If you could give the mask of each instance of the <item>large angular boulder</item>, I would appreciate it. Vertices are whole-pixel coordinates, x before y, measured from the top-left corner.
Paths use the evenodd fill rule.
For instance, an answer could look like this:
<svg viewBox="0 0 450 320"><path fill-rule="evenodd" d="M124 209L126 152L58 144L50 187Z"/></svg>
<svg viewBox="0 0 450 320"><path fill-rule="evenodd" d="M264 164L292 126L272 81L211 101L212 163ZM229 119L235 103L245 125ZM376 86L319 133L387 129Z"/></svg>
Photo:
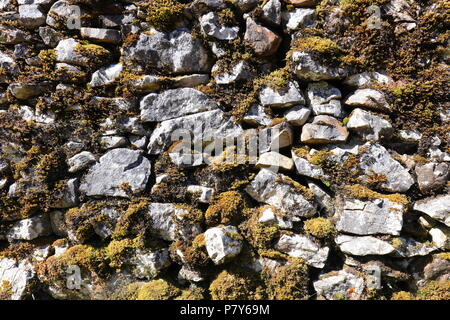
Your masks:
<svg viewBox="0 0 450 320"><path fill-rule="evenodd" d="M119 148L108 152L100 158L98 163L93 166L86 175L83 182L80 187L80 191L85 192L87 196L103 196L128 197L128 192L138 193L143 191L147 184L151 171L151 162L143 156L142 151L123 148Z"/></svg>
<svg viewBox="0 0 450 320"><path fill-rule="evenodd" d="M145 33L141 33L137 42L133 45L123 49L123 55L125 60L130 60L147 67L152 67L157 68L170 74L199 73L209 73L211 69L211 63L206 50L203 46L200 40L194 38L191 32L187 29L177 29L169 33L162 32L155 30Z"/></svg>

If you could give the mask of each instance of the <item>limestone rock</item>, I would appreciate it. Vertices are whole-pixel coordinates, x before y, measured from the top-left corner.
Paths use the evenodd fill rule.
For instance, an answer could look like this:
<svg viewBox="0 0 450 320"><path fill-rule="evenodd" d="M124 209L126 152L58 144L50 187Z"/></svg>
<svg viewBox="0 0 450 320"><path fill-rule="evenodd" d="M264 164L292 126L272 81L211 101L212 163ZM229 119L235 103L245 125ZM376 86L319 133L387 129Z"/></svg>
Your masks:
<svg viewBox="0 0 450 320"><path fill-rule="evenodd" d="M265 108L262 106L258 104L253 104L250 108L245 116L244 115L243 121L249 124L256 126L266 126L271 124L272 122L272 118L265 112Z"/></svg>
<svg viewBox="0 0 450 320"><path fill-rule="evenodd" d="M321 115L315 117L312 123L308 123L303 126L301 136L301 141L308 144L318 144L338 142L345 142L349 134L346 128L336 119L329 116Z"/></svg>
<svg viewBox="0 0 450 320"><path fill-rule="evenodd" d="M41 236L46 236L52 233L50 222L47 215L40 215L36 216L15 222L9 230L6 235L9 241L16 240L32 240L37 238Z"/></svg>
<svg viewBox="0 0 450 320"><path fill-rule="evenodd" d="M312 178L321 180L326 179L328 178L326 174L324 173L323 169L318 166L316 166L308 161L308 160L302 157L297 156L297 155L293 150L292 152L292 158L295 164L296 169L298 174Z"/></svg>
<svg viewBox="0 0 450 320"><path fill-rule="evenodd" d="M299 217L312 217L316 212L316 208L314 202L308 199L308 189L305 187L301 188L301 186L297 187L293 184L289 178L281 174L277 174L267 169L261 169L257 176L253 180L245 189L250 196L257 201L271 205L280 210L292 216L293 221L297 221Z"/></svg>
<svg viewBox="0 0 450 320"><path fill-rule="evenodd" d="M262 12L261 19L267 23L269 24L276 25L280 25L281 21L281 13L282 5L280 1L281 0L268 0L262 8Z"/></svg>
<svg viewBox="0 0 450 320"><path fill-rule="evenodd" d="M391 111L391 107L387 101L385 96L383 92L377 90L371 89L359 89L345 99L345 104L354 107L363 107L376 110L383 111Z"/></svg>
<svg viewBox="0 0 450 320"><path fill-rule="evenodd" d="M311 28L315 27L316 23L316 13L314 9L298 8L291 11L284 11L282 15L283 23L285 29L289 32L293 32L300 29L307 28Z"/></svg>
<svg viewBox="0 0 450 320"><path fill-rule="evenodd" d="M319 280L314 282L313 284L318 296L322 296L328 300L339 300L343 299L350 300L359 300L362 296L365 285L364 284L364 279L344 270L340 270L337 274L333 272L320 276Z"/></svg>
<svg viewBox="0 0 450 320"><path fill-rule="evenodd" d="M314 115L327 115L336 117L340 117L342 115L342 111L341 104L339 99L341 99L341 94L340 90L324 81L313 83L308 84L307 91L307 97L308 105L312 108Z"/></svg>
<svg viewBox="0 0 450 320"><path fill-rule="evenodd" d="M148 33L141 33L137 42L132 46L123 49L123 55L126 60L131 59L137 63L150 67L154 67L165 71L170 74L203 73L209 73L211 68L211 64L206 50L198 39L193 38L192 33L186 29L177 29L171 32L167 33L154 30Z"/></svg>
<svg viewBox="0 0 450 320"><path fill-rule="evenodd" d="M217 64L213 66L212 71L214 79L217 84L230 84L236 82L240 80L247 80L253 77L254 75L249 64L246 61L242 60L236 63L232 68L231 72L219 72L219 67Z"/></svg>
<svg viewBox="0 0 450 320"><path fill-rule="evenodd" d="M60 209L65 208L75 207L78 203L78 187L79 185L78 178L74 178L65 180L59 182L60 186L58 191L58 195L51 204L51 207Z"/></svg>
<svg viewBox="0 0 450 320"><path fill-rule="evenodd" d="M22 25L26 28L30 29L34 29L46 23L46 17L45 13L43 9L40 5L36 4L30 4L28 5L19 5L18 9L19 11L19 18Z"/></svg>
<svg viewBox="0 0 450 320"><path fill-rule="evenodd" d="M85 192L87 196L104 196L127 197L127 187L131 192L136 193L142 192L146 187L151 171L151 163L143 156L141 151L119 148L108 152L100 158L98 163L93 166L86 175L84 181L80 187L81 191Z"/></svg>
<svg viewBox="0 0 450 320"><path fill-rule="evenodd" d="M391 253L395 251L395 248L389 243L370 236L356 237L345 235L338 235L335 240L341 251L347 254L358 256L377 255L386 255Z"/></svg>
<svg viewBox="0 0 450 320"><path fill-rule="evenodd" d="M347 128L356 131L363 139L367 140L371 140L378 141L382 137L387 138L391 136L394 130L392 126L389 121L382 118L364 110L358 108L353 110L349 117L347 124Z"/></svg>
<svg viewBox="0 0 450 320"><path fill-rule="evenodd" d="M80 30L80 34L82 38L86 38L95 41L99 42L116 44L121 42L122 39L120 31L112 29L90 28L82 27Z"/></svg>
<svg viewBox="0 0 450 320"><path fill-rule="evenodd" d="M261 154L256 165L257 168L271 168L275 170L276 170L280 169L289 171L293 169L294 165L294 163L292 159L273 151L272 152L268 152Z"/></svg>
<svg viewBox="0 0 450 320"><path fill-rule="evenodd" d="M92 79L90 83L88 84L92 87L96 87L108 85L115 82L116 81L123 69L122 64L114 64L107 67L102 68L92 74Z"/></svg>
<svg viewBox="0 0 450 320"><path fill-rule="evenodd" d="M449 174L449 165L445 163L437 163L431 162L423 165L419 164L415 166L415 172L417 176L417 181L419 188L422 192L426 193L433 190L439 189L445 186L448 180Z"/></svg>
<svg viewBox="0 0 450 320"><path fill-rule="evenodd" d="M228 137L236 137L243 133L241 126L235 124L231 118L226 117L223 111L219 110L212 110L181 117L174 119L161 122L151 135L149 140L148 151L149 154L159 154L165 151L171 143L180 140L180 134L182 134L184 138L187 135L193 137L192 142L209 139L222 139ZM174 139L172 141L172 134Z"/></svg>
<svg viewBox="0 0 450 320"><path fill-rule="evenodd" d="M294 51L292 55L292 60L294 64L294 71L301 80L308 81L333 80L344 78L348 73L348 71L339 67L327 66L316 60L310 53L299 51Z"/></svg>
<svg viewBox="0 0 450 320"><path fill-rule="evenodd" d="M391 201L387 199L380 198L371 200L347 199L340 199L339 204L336 208L336 227L338 231L359 235L389 234L394 235L399 235L403 224L403 213L404 209L403 205Z"/></svg>
<svg viewBox="0 0 450 320"><path fill-rule="evenodd" d="M200 19L200 24L202 32L206 35L212 37L216 38L220 40L232 40L238 38L239 26L228 27L220 24L219 22L219 18L217 14L213 12L209 12L208 14L203 15Z"/></svg>
<svg viewBox="0 0 450 320"><path fill-rule="evenodd" d="M447 195L442 195L434 197L426 198L426 199L415 202L413 209L426 214L437 221L441 222L450 227L450 194L445 194Z"/></svg>
<svg viewBox="0 0 450 320"><path fill-rule="evenodd" d="M364 72L359 74L355 74L348 77L343 81L346 84L350 86L360 87L374 83L385 84L389 84L393 82L393 79L386 75L375 71L372 71L368 72Z"/></svg>
<svg viewBox="0 0 450 320"><path fill-rule="evenodd" d="M291 235L283 235L278 241L275 245L275 249L288 254L290 256L304 259L307 264L312 266L316 268L323 268L325 264L328 257L329 249L328 247L321 247L307 237L296 234Z"/></svg>
<svg viewBox="0 0 450 320"><path fill-rule="evenodd" d="M142 121L161 121L168 120L179 117L210 110L217 109L218 105L202 92L191 88L183 88L179 89L173 89L164 91L159 94L149 94L142 99L140 105Z"/></svg>
<svg viewBox="0 0 450 320"><path fill-rule="evenodd" d="M236 227L232 226L222 226L208 229L204 234L207 252L212 261L217 265L222 264L237 256L241 252L242 248L242 241L238 239L240 236Z"/></svg>
<svg viewBox="0 0 450 320"><path fill-rule="evenodd" d="M57 61L86 67L92 64L97 65L105 59L107 54L109 57L109 52L101 46L93 45L83 45L79 42L73 38L69 38L60 41L55 49L56 57Z"/></svg>
<svg viewBox="0 0 450 320"><path fill-rule="evenodd" d="M294 126L301 126L306 123L312 111L308 108L300 106L294 106L286 111L284 115L286 121Z"/></svg>
<svg viewBox="0 0 450 320"><path fill-rule="evenodd" d="M289 107L295 105L300 105L305 103L304 98L299 88L297 83L290 81L287 86L287 87L280 91L272 89L271 87L266 87L262 89L259 95L260 102L262 106L277 107L283 107L281 108Z"/></svg>
<svg viewBox="0 0 450 320"><path fill-rule="evenodd" d="M35 276L35 272L31 264L25 260L19 262L14 259L8 258L0 258L0 283L2 283L2 286L7 285L11 285L11 291L10 300L20 300L25 297L28 292L29 286L31 281Z"/></svg>
<svg viewBox="0 0 450 320"><path fill-rule="evenodd" d="M69 166L68 172L73 173L83 170L90 166L92 164L96 162L96 158L95 157L92 153L87 151L84 151L77 154L72 157L67 161Z"/></svg>

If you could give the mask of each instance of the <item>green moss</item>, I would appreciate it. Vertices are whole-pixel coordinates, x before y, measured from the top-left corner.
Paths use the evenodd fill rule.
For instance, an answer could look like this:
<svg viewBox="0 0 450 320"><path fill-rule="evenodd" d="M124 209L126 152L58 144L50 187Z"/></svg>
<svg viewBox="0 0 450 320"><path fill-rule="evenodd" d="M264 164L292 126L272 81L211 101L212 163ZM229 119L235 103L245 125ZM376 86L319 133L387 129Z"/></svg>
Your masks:
<svg viewBox="0 0 450 320"><path fill-rule="evenodd" d="M257 289L257 284L253 278L247 274L224 270L212 281L209 288L212 300L252 300L258 298Z"/></svg>
<svg viewBox="0 0 450 320"><path fill-rule="evenodd" d="M289 185L299 192L306 200L313 200L314 198L314 193L308 188L302 185L298 182L287 176L282 176L278 177L276 182L278 182L284 184Z"/></svg>
<svg viewBox="0 0 450 320"><path fill-rule="evenodd" d="M308 267L302 259L290 258L288 262L282 267L278 268L276 272L267 272L267 279L266 281L268 298L278 300L304 300L308 298L308 286L309 280L308 271Z"/></svg>
<svg viewBox="0 0 450 320"><path fill-rule="evenodd" d="M343 191L347 193L350 197L361 199L378 199L383 198L402 205L406 207L409 203L407 197L401 194L382 194L371 190L361 185L343 185Z"/></svg>
<svg viewBox="0 0 450 320"><path fill-rule="evenodd" d="M414 297L414 295L408 292L402 291L398 291L400 292L396 292L392 295L391 300L415 300Z"/></svg>
<svg viewBox="0 0 450 320"><path fill-rule="evenodd" d="M10 300L11 298L14 293L12 289L12 285L9 281L3 280L0 284L0 301L3 300Z"/></svg>
<svg viewBox="0 0 450 320"><path fill-rule="evenodd" d="M199 288L193 288L195 289L191 289L183 290L181 293L175 300L204 300L203 290Z"/></svg>
<svg viewBox="0 0 450 320"><path fill-rule="evenodd" d="M142 239L139 237L132 240L131 239L115 240L111 241L105 249L105 258L109 260L109 266L116 269L116 270L120 270L121 267L132 252L136 249L143 246Z"/></svg>
<svg viewBox="0 0 450 320"><path fill-rule="evenodd" d="M445 280L443 281L431 281L417 291L416 296L417 300L450 300L450 280Z"/></svg>
<svg viewBox="0 0 450 320"><path fill-rule="evenodd" d="M245 199L239 192L235 191L230 191L219 194L217 198L208 208L205 214L206 223L209 225L228 224L234 224L240 222L244 217L245 209L247 208L247 204Z"/></svg>
<svg viewBox="0 0 450 320"><path fill-rule="evenodd" d="M177 296L181 294L181 290L176 287L172 284L165 280L159 279L160 280L155 280L148 282L144 284L137 290L137 294L136 299L139 300L172 300Z"/></svg>
<svg viewBox="0 0 450 320"><path fill-rule="evenodd" d="M146 227L146 222L147 222L145 213L148 209L149 199L144 198L134 200L129 204L127 209L120 218L115 227L114 232L112 236L113 239L120 239L129 235L136 235L142 232Z"/></svg>
<svg viewBox="0 0 450 320"><path fill-rule="evenodd" d="M184 5L175 0L153 0L145 4L147 12L146 20L153 26L158 29L165 30L169 30L174 27L177 20L181 19L183 15Z"/></svg>
<svg viewBox="0 0 450 320"><path fill-rule="evenodd" d="M104 64L111 58L111 54L108 50L101 46L93 44L84 41L78 44L77 44L74 50L77 53L83 56L88 58L87 65L90 68L95 69Z"/></svg>
<svg viewBox="0 0 450 320"><path fill-rule="evenodd" d="M319 218L310 219L304 222L304 229L307 234L311 234L315 237L322 239L327 238L332 238L336 234L336 230L334 226L328 219L319 217Z"/></svg>

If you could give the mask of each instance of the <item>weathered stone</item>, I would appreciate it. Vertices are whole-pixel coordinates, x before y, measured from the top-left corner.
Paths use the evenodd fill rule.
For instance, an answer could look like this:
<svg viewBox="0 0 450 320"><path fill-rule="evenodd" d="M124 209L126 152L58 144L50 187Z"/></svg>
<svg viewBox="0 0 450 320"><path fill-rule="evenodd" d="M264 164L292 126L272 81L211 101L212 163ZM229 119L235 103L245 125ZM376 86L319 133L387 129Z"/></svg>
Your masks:
<svg viewBox="0 0 450 320"><path fill-rule="evenodd" d="M284 116L287 122L293 125L294 126L301 126L306 123L311 113L311 109L301 106L295 106L285 112Z"/></svg>
<svg viewBox="0 0 450 320"><path fill-rule="evenodd" d="M450 194L445 194L447 195L442 195L435 197L426 198L426 199L415 202L413 209L426 214L432 218L436 220L445 224L450 227Z"/></svg>
<svg viewBox="0 0 450 320"><path fill-rule="evenodd" d="M270 168L276 170L280 169L289 171L293 169L294 165L294 163L292 159L280 154L280 153L275 152L271 151L272 152L268 152L261 154L256 165L257 168Z"/></svg>
<svg viewBox="0 0 450 320"><path fill-rule="evenodd" d="M86 38L94 41L108 43L116 44L120 43L122 39L120 31L112 29L90 28L86 28L84 27L80 29L80 34L82 38Z"/></svg>
<svg viewBox="0 0 450 320"><path fill-rule="evenodd" d="M293 131L290 125L286 122L283 122L274 126L266 128L260 130L259 135L259 151L260 153L272 151L277 151L285 147L291 146L293 142Z"/></svg>
<svg viewBox="0 0 450 320"><path fill-rule="evenodd" d="M201 273L199 271L193 270L185 265L183 265L178 274L178 279L181 280L186 280L190 282L195 282L193 283L201 282L205 280Z"/></svg>
<svg viewBox="0 0 450 320"><path fill-rule="evenodd" d="M31 40L31 35L28 33L20 29L10 26L4 25L0 25L0 44L16 44L24 42Z"/></svg>
<svg viewBox="0 0 450 320"><path fill-rule="evenodd" d="M328 247L321 247L307 237L296 234L288 235L284 234L278 241L275 245L275 249L288 254L290 256L304 259L307 264L312 266L316 268L323 268L325 264L328 257L329 249Z"/></svg>
<svg viewBox="0 0 450 320"><path fill-rule="evenodd" d="M62 40L63 34L49 27L45 26L46 27L39 27L39 34L45 44L53 48L57 46L60 41Z"/></svg>
<svg viewBox="0 0 450 320"><path fill-rule="evenodd" d="M21 5L18 7L19 11L19 18L22 25L26 28L30 29L34 29L46 23L46 16L41 6L36 4L31 4L29 5Z"/></svg>
<svg viewBox="0 0 450 320"><path fill-rule="evenodd" d="M394 130L392 126L388 120L386 120L367 111L358 108L353 110L349 117L347 124L347 128L356 131L363 139L367 140L371 140L378 141L383 137L388 138L393 134Z"/></svg>
<svg viewBox="0 0 450 320"><path fill-rule="evenodd" d="M211 64L206 50L198 39L194 38L189 30L185 29L177 29L169 33L165 33L153 30L147 33L141 33L138 40L135 45L123 49L124 53L125 59L131 59L137 63L150 67L155 67L165 71L170 74L199 73L209 73L211 68Z"/></svg>
<svg viewBox="0 0 450 320"><path fill-rule="evenodd" d="M225 115L223 111L219 110L212 110L199 113L161 122L159 126L153 132L149 139L148 154L159 154L165 151L171 143L178 141L187 136L192 138L193 143L200 140L215 139L223 139L227 137L236 137L242 134L242 128L238 125L234 124L233 120Z"/></svg>
<svg viewBox="0 0 450 320"><path fill-rule="evenodd" d="M216 227L208 229L204 234L205 238L206 248L209 256L213 262L217 265L222 264L237 256L241 252L242 246L242 241L237 238L240 237L237 227L231 226L225 226L221 227Z"/></svg>
<svg viewBox="0 0 450 320"><path fill-rule="evenodd" d="M365 72L358 74L352 75L346 78L343 82L348 85L351 86L360 87L368 85L372 83L387 84L389 84L393 82L392 78L384 74L375 71L371 71L369 72Z"/></svg>
<svg viewBox="0 0 450 320"><path fill-rule="evenodd" d="M47 15L46 21L47 25L57 28L61 27L69 29L74 29L77 27L75 21L76 16L77 12L73 6L69 1L61 0L54 3L51 7ZM88 21L84 16L88 13L83 8L79 7L81 20L81 25L83 25Z"/></svg>
<svg viewBox="0 0 450 320"><path fill-rule="evenodd" d="M207 36L213 37L222 40L232 40L238 38L239 27L237 26L230 27L222 25L220 25L219 21L219 17L215 12L210 12L200 17L200 26L203 33Z"/></svg>
<svg viewBox="0 0 450 320"><path fill-rule="evenodd" d="M288 32L292 32L300 29L307 28L311 28L315 27L316 23L316 13L314 9L297 8L291 11L284 11L282 15L283 23L284 27Z"/></svg>
<svg viewBox="0 0 450 320"><path fill-rule="evenodd" d="M262 14L260 18L267 23L270 24L278 26L281 22L281 12L282 6L280 0L268 0L262 8Z"/></svg>
<svg viewBox="0 0 450 320"><path fill-rule="evenodd" d="M369 180L368 176L376 174L382 175L385 180L380 186L383 189L390 192L406 192L414 184L414 180L406 168L405 168L397 161L392 158L387 150L381 145L367 143L359 148L360 152L359 161L360 161L359 168L365 173L360 177L365 181Z"/></svg>
<svg viewBox="0 0 450 320"><path fill-rule="evenodd" d="M287 3L294 6L295 7L313 7L317 5L317 1L315 0L286 0L286 4Z"/></svg>
<svg viewBox="0 0 450 320"><path fill-rule="evenodd" d="M395 235L399 235L403 224L403 213L404 209L403 205L391 201L387 199L376 199L363 201L358 199L339 199L339 203L336 208L336 227L338 231L359 235L388 234Z"/></svg>
<svg viewBox="0 0 450 320"><path fill-rule="evenodd" d="M439 254L434 254L432 257L432 261L425 266L423 270L424 272L424 276L426 280L450 280L450 260L445 259Z"/></svg>
<svg viewBox="0 0 450 320"><path fill-rule="evenodd" d="M292 150L292 158L295 164L296 169L298 173L298 174L320 180L327 179L328 177L324 172L322 168L311 163L306 159L302 157L297 156L297 155L294 150L293 152Z"/></svg>
<svg viewBox="0 0 450 320"><path fill-rule="evenodd" d="M429 192L433 190L437 190L445 186L447 183L449 175L449 165L445 163L437 163L431 162L423 165L419 164L415 166L415 172L417 176L417 182L420 190L424 193Z"/></svg>
<svg viewBox="0 0 450 320"><path fill-rule="evenodd" d="M150 279L154 278L163 270L170 266L171 262L167 248L161 248L163 249L153 251L147 250L138 249L129 260L125 264L132 266L132 273L140 279Z"/></svg>
<svg viewBox="0 0 450 320"><path fill-rule="evenodd" d="M90 152L86 151L82 151L84 152L79 153L68 159L67 163L68 163L69 167L68 172L73 173L83 170L90 166L91 164L95 163L96 159L94 155Z"/></svg>
<svg viewBox="0 0 450 320"><path fill-rule="evenodd" d="M68 237L67 228L65 222L64 212L59 210L57 210L49 213L50 222L51 224L52 232L58 236L64 237Z"/></svg>
<svg viewBox="0 0 450 320"><path fill-rule="evenodd" d="M210 78L209 74L192 74L188 75L183 75L169 79L173 82L173 86L176 88L190 87L189 88L207 84L209 82Z"/></svg>
<svg viewBox="0 0 450 320"><path fill-rule="evenodd" d="M301 136L301 141L305 143L315 144L319 144L337 142L345 142L349 134L346 128L336 119L329 116L321 115L315 117L312 123L308 123L303 126Z"/></svg>
<svg viewBox="0 0 450 320"><path fill-rule="evenodd" d="M269 56L275 54L282 41L281 37L276 34L269 29L257 24L251 17L247 17L246 22L246 32L244 36L244 40L248 42L252 47L257 55L262 56Z"/></svg>
<svg viewBox="0 0 450 320"><path fill-rule="evenodd" d="M292 60L294 64L294 71L299 78L306 81L334 80L343 78L347 75L347 71L339 67L327 66L316 60L310 53L298 51L294 51L292 54Z"/></svg>
<svg viewBox="0 0 450 320"><path fill-rule="evenodd" d="M59 194L58 198L51 203L51 207L60 209L63 208L68 208L76 206L78 203L78 184L79 186L78 178L71 178L73 179L64 180L59 182L60 185L59 190Z"/></svg>
<svg viewBox="0 0 450 320"><path fill-rule="evenodd" d="M245 189L250 196L257 201L271 205L280 210L292 216L292 221L297 221L299 217L312 217L316 212L316 208L314 202L308 199L308 189L302 186L296 187L289 178L281 174L277 174L267 169L261 169L257 176L253 180Z"/></svg>
<svg viewBox="0 0 450 320"><path fill-rule="evenodd" d="M450 229L446 227L443 227L437 226L429 230L429 233L431 237L433 242L439 249L446 250L450 250Z"/></svg>
<svg viewBox="0 0 450 320"><path fill-rule="evenodd" d="M347 254L358 256L377 255L386 255L391 253L395 251L395 249L389 242L383 241L371 236L356 237L345 235L338 235L335 240L341 251Z"/></svg>
<svg viewBox="0 0 450 320"><path fill-rule="evenodd" d="M98 139L100 146L105 150L125 147L128 145L128 141L125 137L119 136L103 136Z"/></svg>
<svg viewBox="0 0 450 320"><path fill-rule="evenodd" d="M50 222L48 216L44 215L40 215L18 221L14 223L7 233L6 236L9 241L16 240L32 240L37 238L41 236L45 236L50 235L52 231Z"/></svg>
<svg viewBox="0 0 450 320"><path fill-rule="evenodd" d="M345 104L354 107L363 107L376 110L383 111L391 111L391 107L387 101L385 96L383 92L377 90L371 89L359 89L345 99Z"/></svg>
<svg viewBox="0 0 450 320"><path fill-rule="evenodd" d="M25 297L28 292L31 281L35 277L35 272L32 265L28 261L24 260L19 262L14 259L10 258L2 258L0 261L0 284L1 282L3 287L5 285L10 286L11 293L9 299L12 300L19 300Z"/></svg>
<svg viewBox="0 0 450 320"><path fill-rule="evenodd" d="M336 117L340 117L342 114L342 110L340 100L341 94L340 90L323 81L320 82L308 84L307 91L307 99L308 105L312 108L314 115L328 115Z"/></svg>
<svg viewBox="0 0 450 320"><path fill-rule="evenodd" d="M180 89L173 89L164 91L159 94L149 94L142 99L140 104L141 114L141 120L145 122L156 121L161 121L173 119L179 117L210 110L217 109L218 105L202 92L191 88L182 88Z"/></svg>
<svg viewBox="0 0 450 320"><path fill-rule="evenodd" d="M46 86L42 84L34 83L13 83L8 86L8 89L14 97L21 100L25 100L38 96L43 93L46 88Z"/></svg>
<svg viewBox="0 0 450 320"><path fill-rule="evenodd" d="M272 118L265 112L265 108L262 106L258 104L253 104L250 108L245 116L244 115L243 121L249 124L256 126L266 126L271 124L272 122Z"/></svg>
<svg viewBox="0 0 450 320"><path fill-rule="evenodd" d="M145 188L151 173L151 163L143 156L141 151L125 149L121 148L112 150L108 152L100 158L98 163L91 168L85 177L84 181L80 187L81 191L85 192L87 196L105 196L128 197L127 188L134 193L142 192Z"/></svg>
<svg viewBox="0 0 450 320"><path fill-rule="evenodd" d="M83 45L79 42L71 37L67 39L61 40L55 49L56 57L57 61L86 67L93 64L97 65L107 58L106 55L110 53L104 48L100 46L89 44L91 45ZM100 58L99 53L101 53L101 60Z"/></svg>
<svg viewBox="0 0 450 320"><path fill-rule="evenodd" d="M213 198L215 194L215 190L212 188L196 185L189 185L187 189L187 192L197 196L197 200L201 203L210 203Z"/></svg>
<svg viewBox="0 0 450 320"><path fill-rule="evenodd" d="M107 67L102 68L92 74L92 78L90 83L88 84L92 87L96 87L108 85L115 82L120 75L123 69L122 64L118 63L120 64L114 64Z"/></svg>
<svg viewBox="0 0 450 320"><path fill-rule="evenodd" d="M359 300L363 293L364 287L364 279L344 270L340 270L336 275L336 272L332 272L320 276L319 280L314 282L313 284L318 296L321 296L328 300L340 300L344 299L349 300Z"/></svg>
<svg viewBox="0 0 450 320"><path fill-rule="evenodd" d="M426 243L428 242L423 243L415 241L414 239L400 237L396 239L397 242L395 247L396 251L395 253L400 256L408 258L418 256L426 256L439 249L432 243Z"/></svg>
<svg viewBox="0 0 450 320"><path fill-rule="evenodd" d="M331 217L334 215L335 209L334 200L323 188L323 187L313 181L308 181L308 186L310 190L314 193L315 199L317 202L319 206L319 208L324 210L327 216Z"/></svg>
<svg viewBox="0 0 450 320"><path fill-rule="evenodd" d="M217 84L230 84L240 80L247 80L253 77L254 75L249 64L246 61L242 60L235 64L230 72L219 72L220 68L218 64L214 65L212 69L212 72L214 79Z"/></svg>
<svg viewBox="0 0 450 320"><path fill-rule="evenodd" d="M148 207L148 213L151 218L151 232L156 236L166 241L185 240L192 240L196 236L202 232L201 225L189 219L189 211L182 207L178 207L174 204L168 203L151 203Z"/></svg>
<svg viewBox="0 0 450 320"><path fill-rule="evenodd" d="M236 0L236 1L232 3L240 10L243 12L247 12L249 11L256 6L259 2L259 0Z"/></svg>
<svg viewBox="0 0 450 320"><path fill-rule="evenodd" d="M304 98L299 88L297 83L290 81L284 90L275 90L270 87L266 87L262 89L259 95L260 102L262 106L275 107L283 107L281 108L289 107L300 104L300 105L305 103Z"/></svg>

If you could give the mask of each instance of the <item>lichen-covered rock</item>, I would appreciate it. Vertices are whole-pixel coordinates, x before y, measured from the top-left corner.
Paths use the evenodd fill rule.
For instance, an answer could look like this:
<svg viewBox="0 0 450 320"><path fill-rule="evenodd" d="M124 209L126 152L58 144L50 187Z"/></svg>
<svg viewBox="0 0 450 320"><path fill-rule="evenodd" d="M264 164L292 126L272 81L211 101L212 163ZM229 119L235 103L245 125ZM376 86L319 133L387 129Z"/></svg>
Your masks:
<svg viewBox="0 0 450 320"><path fill-rule="evenodd" d="M216 264L222 264L237 256L241 252L242 248L242 244L241 237L238 232L237 228L230 226L224 226L222 227L216 227L208 229L204 234L205 241L208 254L212 261Z"/></svg>
<svg viewBox="0 0 450 320"><path fill-rule="evenodd" d="M210 12L204 15L200 19L200 24L202 32L206 35L212 37L216 38L220 40L232 40L238 38L239 26L228 27L220 24L218 20L220 18L214 12Z"/></svg>
<svg viewBox="0 0 450 320"><path fill-rule="evenodd" d="M142 121L162 121L210 110L217 109L218 105L202 92L191 88L183 88L164 91L159 94L149 94L142 99L140 105Z"/></svg>
<svg viewBox="0 0 450 320"><path fill-rule="evenodd" d="M177 29L169 33L166 33L154 30L150 32L140 34L138 41L132 46L124 48L123 56L125 60L132 60L147 67L150 66L163 70L170 74L199 73L208 73L212 67L206 50L198 39L193 38L192 33L186 29Z"/></svg>
<svg viewBox="0 0 450 320"><path fill-rule="evenodd" d="M253 77L254 74L249 65L246 61L242 60L237 62L232 68L229 72L221 72L219 67L217 64L213 66L212 71L214 79L217 84L229 84L234 83L241 80L247 80Z"/></svg>
<svg viewBox="0 0 450 320"><path fill-rule="evenodd" d="M52 231L49 219L47 215L40 215L34 217L21 220L14 223L7 233L6 236L10 241L15 240L32 240L42 236L50 235Z"/></svg>
<svg viewBox="0 0 450 320"><path fill-rule="evenodd" d="M292 54L292 60L295 67L294 71L297 76L301 79L307 81L334 80L343 78L347 75L348 71L339 67L330 66L326 66L320 62L315 59L310 53L306 52L298 51L294 51Z"/></svg>
<svg viewBox="0 0 450 320"><path fill-rule="evenodd" d="M116 64L106 67L102 68L97 71L93 73L91 81L89 84L91 87L95 87L104 86L113 83L119 77L122 70L123 69L122 64Z"/></svg>
<svg viewBox="0 0 450 320"><path fill-rule="evenodd" d="M100 158L98 163L93 166L86 175L80 187L80 191L84 192L88 196L105 196L128 197L128 192L138 193L143 191L147 184L151 171L151 164L149 160L144 157L141 151L119 148L108 152Z"/></svg>
<svg viewBox="0 0 450 320"><path fill-rule="evenodd" d="M312 110L315 115L327 115L335 117L340 117L342 114L342 110L340 101L341 97L341 93L340 90L324 81L314 83L309 83L307 90L307 98L308 104Z"/></svg>
<svg viewBox="0 0 450 320"><path fill-rule="evenodd" d="M103 64L110 56L110 52L104 48L100 46L91 44L86 45L82 44L78 41L72 38L68 38L60 41L55 49L56 56L56 60L60 62L82 66L86 67L91 66L99 66Z"/></svg>
<svg viewBox="0 0 450 320"><path fill-rule="evenodd" d="M86 169L88 167L92 164L96 162L96 158L95 157L92 153L87 151L84 151L77 154L70 158L67 162L69 166L68 172L73 173Z"/></svg>
<svg viewBox="0 0 450 320"><path fill-rule="evenodd" d="M318 296L322 296L328 300L359 300L363 293L365 287L364 283L364 279L344 270L340 270L337 274L335 272L331 272L327 274L322 275L319 280L314 282L313 284Z"/></svg>
<svg viewBox="0 0 450 320"><path fill-rule="evenodd" d="M89 39L95 41L100 42L117 44L118 43L122 40L122 37L120 31L112 29L90 28L88 28L84 27L80 29L80 33L81 37Z"/></svg>
<svg viewBox="0 0 450 320"><path fill-rule="evenodd" d="M19 300L25 297L25 295L29 292L31 281L35 276L35 272L32 265L27 261L23 260L19 262L14 259L8 258L0 258L0 292L5 295L5 299L10 300Z"/></svg>

